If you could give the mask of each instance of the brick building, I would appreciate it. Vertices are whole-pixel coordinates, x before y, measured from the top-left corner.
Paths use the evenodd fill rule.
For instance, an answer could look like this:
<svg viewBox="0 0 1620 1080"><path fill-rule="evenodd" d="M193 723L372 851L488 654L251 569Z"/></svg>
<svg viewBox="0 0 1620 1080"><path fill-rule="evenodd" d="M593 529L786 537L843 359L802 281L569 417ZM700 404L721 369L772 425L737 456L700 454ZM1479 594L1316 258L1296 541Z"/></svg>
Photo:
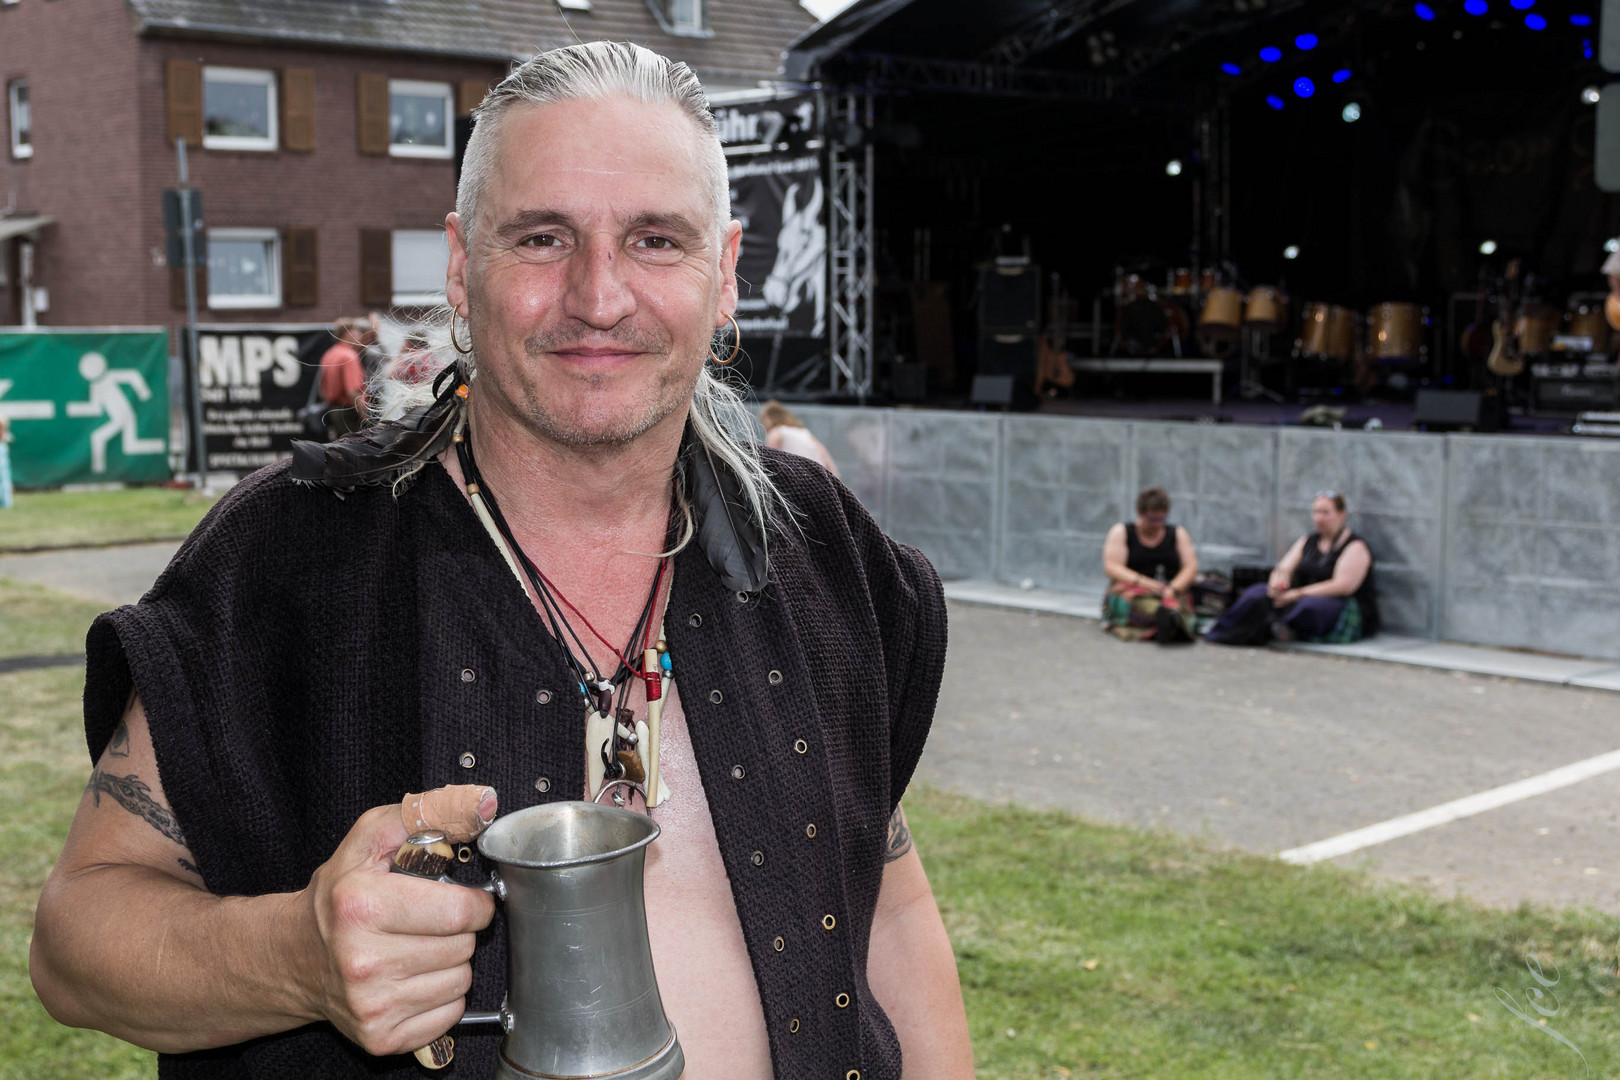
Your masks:
<svg viewBox="0 0 1620 1080"><path fill-rule="evenodd" d="M199 318L209 322L320 322L373 309L430 302L443 287L443 217L453 205L455 125L515 60L577 39L633 40L690 64L712 90L752 87L777 75L783 48L815 21L795 0L359 0L341 5L311 0L0 0L0 76L7 94L0 120L0 325L26 324L25 305L47 326L172 325L183 319L184 277L166 261L161 192L179 184L175 138L187 141L191 186L200 192L209 245L208 269L199 275Z"/></svg>

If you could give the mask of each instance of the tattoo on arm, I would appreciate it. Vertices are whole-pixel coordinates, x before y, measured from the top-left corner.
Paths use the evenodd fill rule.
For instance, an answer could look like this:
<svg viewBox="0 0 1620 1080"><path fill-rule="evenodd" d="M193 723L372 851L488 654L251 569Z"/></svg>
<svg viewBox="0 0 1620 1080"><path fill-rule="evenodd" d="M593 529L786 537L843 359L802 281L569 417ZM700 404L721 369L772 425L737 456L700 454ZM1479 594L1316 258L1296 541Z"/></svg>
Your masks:
<svg viewBox="0 0 1620 1080"><path fill-rule="evenodd" d="M121 720L112 734L106 749L107 756L117 758L127 758L129 754L129 735L127 722Z"/></svg>
<svg viewBox="0 0 1620 1080"><path fill-rule="evenodd" d="M889 821L887 845L883 860L885 864L896 861L912 850L913 845L910 833L905 821L902 808L896 807Z"/></svg>
<svg viewBox="0 0 1620 1080"><path fill-rule="evenodd" d="M176 819L170 811L152 798L149 786L135 774L119 777L98 770L92 772L87 788L92 795L94 806L100 807L102 793L107 794L127 810L144 820L163 835L181 846L186 846L186 841Z"/></svg>
<svg viewBox="0 0 1620 1080"><path fill-rule="evenodd" d="M194 863L187 859L182 857L177 860L181 868L191 873L201 877L200 871Z"/></svg>

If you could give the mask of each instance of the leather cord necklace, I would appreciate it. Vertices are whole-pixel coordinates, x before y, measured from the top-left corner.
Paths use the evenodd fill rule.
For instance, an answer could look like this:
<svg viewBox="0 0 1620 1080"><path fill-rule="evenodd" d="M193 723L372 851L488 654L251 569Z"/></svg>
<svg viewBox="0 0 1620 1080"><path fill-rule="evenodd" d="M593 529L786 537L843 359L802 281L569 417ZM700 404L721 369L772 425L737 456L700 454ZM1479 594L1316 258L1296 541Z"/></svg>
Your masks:
<svg viewBox="0 0 1620 1080"><path fill-rule="evenodd" d="M573 674L585 705L590 798L598 798L614 784L643 788L647 806L655 806L667 796L667 787L658 780L659 722L664 680L672 676L667 649L660 623L656 651L653 647L654 612L670 563L669 556L661 557L642 612L623 651L614 647L560 591L518 545L494 495L479 471L465 424L452 436L469 499L511 568L530 584L567 667ZM589 652L563 609L574 614L592 635L611 650L618 663L611 677L603 678L588 669ZM627 702L631 677L641 678L646 684L650 723L637 721ZM615 790L613 800L622 805L624 794ZM639 668L630 656L642 661Z"/></svg>

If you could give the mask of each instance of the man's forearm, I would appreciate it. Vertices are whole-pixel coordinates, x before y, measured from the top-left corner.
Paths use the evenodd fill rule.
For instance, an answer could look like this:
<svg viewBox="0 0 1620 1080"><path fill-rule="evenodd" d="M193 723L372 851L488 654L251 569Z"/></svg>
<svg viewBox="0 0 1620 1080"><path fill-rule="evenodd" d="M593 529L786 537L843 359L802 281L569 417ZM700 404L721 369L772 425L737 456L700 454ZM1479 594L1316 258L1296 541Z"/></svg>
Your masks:
<svg viewBox="0 0 1620 1080"><path fill-rule="evenodd" d="M300 977L307 960L307 902L301 892L249 897L217 897L156 869L120 864L91 868L70 876L53 876L43 891L31 947L30 970L36 991L49 1013L62 1024L100 1029L134 1044L162 1052L180 1052L217 1047L291 1029L320 1018Z"/></svg>

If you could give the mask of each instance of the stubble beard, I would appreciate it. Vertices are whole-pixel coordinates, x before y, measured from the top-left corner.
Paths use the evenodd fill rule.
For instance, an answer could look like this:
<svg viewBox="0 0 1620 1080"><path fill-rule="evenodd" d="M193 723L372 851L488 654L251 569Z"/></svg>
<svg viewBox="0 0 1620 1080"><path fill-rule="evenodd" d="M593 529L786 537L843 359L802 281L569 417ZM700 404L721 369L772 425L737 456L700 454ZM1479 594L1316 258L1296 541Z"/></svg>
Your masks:
<svg viewBox="0 0 1620 1080"><path fill-rule="evenodd" d="M507 395L522 423L534 434L554 444L577 449L615 450L628 446L690 402L702 365L669 362L675 345L663 335L651 335L633 331L614 332L614 343L632 348L642 354L635 363L656 365L659 376L646 386L646 392L613 417L597 420L577 410L555 408L532 380L513 387L520 396ZM542 354L556 351L578 342L578 335L538 332L524 342L524 357L535 362ZM587 396L600 391L612 381L610 375L570 376L570 382Z"/></svg>

